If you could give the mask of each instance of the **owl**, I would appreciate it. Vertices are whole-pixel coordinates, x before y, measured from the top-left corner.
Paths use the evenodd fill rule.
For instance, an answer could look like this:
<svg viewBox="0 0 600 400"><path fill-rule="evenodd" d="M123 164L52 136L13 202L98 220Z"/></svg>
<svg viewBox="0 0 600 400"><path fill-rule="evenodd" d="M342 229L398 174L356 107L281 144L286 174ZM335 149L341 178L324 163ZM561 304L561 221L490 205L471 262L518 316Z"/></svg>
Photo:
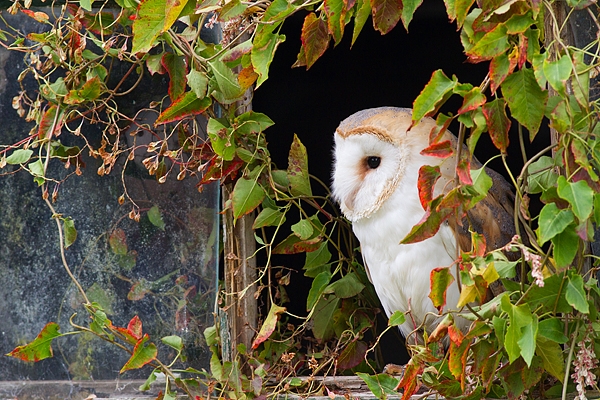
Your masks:
<svg viewBox="0 0 600 400"><path fill-rule="evenodd" d="M335 133L332 195L346 218L352 222L353 231L360 242L365 268L388 317L396 311L410 312L400 330L407 339L412 332L422 339L422 328L431 333L442 319L429 297L430 289L430 273L434 268L452 266L457 256L457 247L464 251L470 251L470 228L484 235L489 249L499 248L509 242L515 233L513 221L513 195L510 186L500 174L485 168L493 183L489 195L469 211L463 225L445 222L434 236L417 243L405 244L399 243L422 218L425 212L420 202L417 184L419 170L422 165L439 166L442 175L434 189L434 197L453 188L455 157L444 159L422 155L421 151L429 146L429 134L436 121L426 117L411 129L412 111L405 108L383 107L359 111L341 122ZM455 310L459 297L458 284L452 283L446 293L446 310ZM455 323L464 329L469 322L463 318L456 318ZM456 144L456 138L448 131L445 138ZM473 158L472 168L480 168L481 164Z"/></svg>

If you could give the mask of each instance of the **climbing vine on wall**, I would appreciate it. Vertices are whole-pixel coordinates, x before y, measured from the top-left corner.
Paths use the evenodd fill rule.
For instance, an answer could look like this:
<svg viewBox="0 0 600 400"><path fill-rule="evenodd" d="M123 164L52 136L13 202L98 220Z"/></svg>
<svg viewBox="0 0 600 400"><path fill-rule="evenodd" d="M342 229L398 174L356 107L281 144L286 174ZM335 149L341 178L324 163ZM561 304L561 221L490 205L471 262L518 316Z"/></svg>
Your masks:
<svg viewBox="0 0 600 400"><path fill-rule="evenodd" d="M456 188L434 199L435 170L423 170L418 183L425 216L403 241L412 243L432 235L451 215L460 218L491 188L491 178L471 171L471 157L481 135L488 134L506 165L510 125L517 125L524 166L520 171L505 170L516 189L515 221L519 234L503 248L486 254L484 238L473 233L471 250L456 259L460 279L452 284L446 268L432 274L432 300L441 308L448 284L461 285L460 306L471 307L462 314L473 321L466 333L455 328L451 311L424 344L407 345L412 357L401 379L377 373L377 331L373 330L377 301L363 269L349 226L327 197L314 196L312 185L324 185L309 176L306 150L297 136L290 149L288 169L279 169L270 160L266 131L274 122L261 112L243 111L250 90L260 90L279 44L287 39L280 31L287 18L298 13L304 17L296 66L312 67L330 46L339 44L348 27L354 42L370 18L375 29L385 35L401 21L406 29L421 1L362 0L224 1L117 0L115 9L100 1L82 0L53 5L51 16L16 0L8 11L27 14L46 28L40 33L24 33L14 26L0 32L2 43L7 49L24 52L27 66L18 79L31 75L38 86L24 89L11 101L17 113L36 126L18 142L1 148L0 165L12 173L22 170L32 175L57 222L62 252L77 239L75 222L53 208L61 183L71 175L84 173L83 152L103 161L96 174L114 174L118 159L126 164L141 152L145 169L159 181L197 179L198 187L215 180L234 185L226 205L236 220L254 211L255 240L267 260L256 281L267 300L267 311L250 349L241 344L233 361L222 357L217 326L204 331L206 342L213 352L209 371L185 370L194 378L179 379L172 368L184 345L176 335L159 339L175 350L175 360L160 361L154 339L143 333L141 321L134 317L126 328L113 325L100 305L87 300L84 287L79 287L92 320L89 326L74 325L71 333L90 332L132 353L121 371L153 366L145 390L161 371L168 377L163 398L173 398L177 389L195 397L216 389L222 397L255 398L292 390L305 394L330 393L328 389L298 376L357 372L379 398L401 391L408 399L421 385L448 398L556 396L575 390L582 399L587 388L597 388L599 342L597 263L588 246L600 221L600 142L598 138L598 103L590 97L590 87L599 67L597 39L581 49L563 40L568 24L558 11L564 7L567 19L584 10L598 27L596 4L588 1L494 0L444 1L449 20L460 30L466 62L489 63L489 74L479 86L464 83L438 69L413 104L413 124L428 116L436 117L437 127L430 135L430 152L443 159L458 151ZM119 107L118 97L134 92L145 74L167 76L168 88L163 99L146 107L157 117L150 127ZM287 269L273 266L272 255L305 253L304 274L314 280L306 301L306 316L290 315L285 307L291 276ZM49 323L34 341L11 352L11 356L34 362L52 355L51 341L63 335L55 323ZM537 154L529 154L527 144L534 140L543 123L551 126L553 144ZM131 128L153 132L153 142L124 145ZM440 140L452 121L460 123L459 140L466 148ZM451 95L463 98L462 106L451 115L437 112ZM217 26L222 28L222 39L216 44L203 41L199 31ZM130 219L140 220L140 208L124 188L117 201L131 204ZM488 286L501 279L506 291L483 305ZM60 161L70 173L60 178L49 175L48 165ZM88 139L84 127L90 124L102 127L100 143ZM85 145L72 148L61 144L62 135L76 135ZM537 215L528 209L530 197L539 197L543 206ZM403 323L405 315L393 314L387 329ZM117 64L128 66L123 77L115 78L113 68ZM520 261L509 261L504 253L518 253ZM205 138L198 114L207 119ZM70 274L67 258L63 257L65 269Z"/></svg>

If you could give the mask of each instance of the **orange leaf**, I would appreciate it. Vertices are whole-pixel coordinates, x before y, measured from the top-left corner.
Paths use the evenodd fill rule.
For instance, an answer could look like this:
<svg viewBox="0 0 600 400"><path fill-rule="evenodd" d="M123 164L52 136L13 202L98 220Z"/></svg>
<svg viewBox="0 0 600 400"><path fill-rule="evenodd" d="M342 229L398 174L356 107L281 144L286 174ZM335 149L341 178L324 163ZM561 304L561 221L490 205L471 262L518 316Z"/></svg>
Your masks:
<svg viewBox="0 0 600 400"><path fill-rule="evenodd" d="M272 304L271 308L257 336L254 340L252 344L252 349L256 349L260 344L267 340L276 328L279 315L286 311L286 307L281 307L275 304Z"/></svg>

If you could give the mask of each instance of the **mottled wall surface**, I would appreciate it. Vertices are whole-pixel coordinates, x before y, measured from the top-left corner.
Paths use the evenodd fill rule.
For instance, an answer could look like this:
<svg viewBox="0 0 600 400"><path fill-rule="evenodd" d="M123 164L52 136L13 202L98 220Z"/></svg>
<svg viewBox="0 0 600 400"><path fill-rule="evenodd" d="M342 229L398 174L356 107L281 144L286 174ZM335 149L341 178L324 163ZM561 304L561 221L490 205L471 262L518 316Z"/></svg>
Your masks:
<svg viewBox="0 0 600 400"><path fill-rule="evenodd" d="M177 181L172 177L163 185L145 172L137 161L130 164L123 175L129 194L140 205L141 219L137 223L127 217L132 205L119 205L117 198L124 192L120 166L108 176L100 177L96 172L101 162L84 154L85 167L82 176L72 176L60 187L58 199L54 205L58 213L73 218L78 234L77 240L66 252L67 261L91 300L101 304L114 325L124 326L137 314L143 322L143 328L157 344L164 335L179 335L184 339L188 356L187 366L207 367L209 354L202 335L203 328L212 325L218 265L218 185L210 185L200 194L193 179ZM68 320L76 313L73 322L83 325L90 323L88 315L81 305L81 297L65 271L60 258L58 231L49 209L42 199L40 189L26 171L0 176L0 355L0 380L99 379L115 379L129 355L89 334L67 336L53 341L54 357L32 365L3 355L17 346L33 340L46 323L53 321L59 324L63 333L74 330ZM23 54L0 49L0 145L12 144L29 135L31 125L24 122L10 105L20 89L16 77L24 69ZM126 98L120 99L121 105L133 111L161 99L166 91L166 82L161 75L144 80L141 87ZM22 15L19 20L10 19L11 23L25 31L38 29L35 21ZM50 175L60 177L68 172L60 161L50 164ZM148 217L149 210L159 211L164 223L164 230ZM64 134L60 138L64 145L82 145L78 138ZM140 371L125 372L123 378L148 377L148 368ZM159 357L169 362L172 355L169 349L159 344ZM88 134L99 139L100 133L96 126L84 126ZM0 173L15 171L15 166L6 166ZM151 140L138 134L136 141Z"/></svg>

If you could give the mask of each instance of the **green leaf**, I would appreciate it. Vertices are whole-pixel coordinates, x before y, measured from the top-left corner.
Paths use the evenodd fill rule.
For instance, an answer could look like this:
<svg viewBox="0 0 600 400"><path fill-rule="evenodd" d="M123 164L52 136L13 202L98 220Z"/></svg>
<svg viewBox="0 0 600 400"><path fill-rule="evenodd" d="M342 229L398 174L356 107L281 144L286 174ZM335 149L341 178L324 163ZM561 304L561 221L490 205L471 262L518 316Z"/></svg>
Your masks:
<svg viewBox="0 0 600 400"><path fill-rule="evenodd" d="M133 30L132 53L144 53L149 51L155 44L156 39L163 33L167 31L177 19L181 11L187 3L187 0L142 0L138 8L137 16L133 23Z"/></svg>
<svg viewBox="0 0 600 400"><path fill-rule="evenodd" d="M581 312L585 314L589 314L589 305L586 298L586 293L584 288L583 279L581 275L573 274L568 277L568 279L565 296L568 303L576 309Z"/></svg>
<svg viewBox="0 0 600 400"><path fill-rule="evenodd" d="M158 206L155 205L149 209L147 214L149 219L152 224L153 225L157 227L164 232L165 228L165 223L163 220L162 215Z"/></svg>
<svg viewBox="0 0 600 400"><path fill-rule="evenodd" d="M545 370L561 382L563 382L564 376L564 363L562 350L559 344L548 340L542 337L538 337L535 354L542 358L543 365Z"/></svg>
<svg viewBox="0 0 600 400"><path fill-rule="evenodd" d="M187 83L198 99L202 99L206 96L208 85L208 79L205 74L194 69L191 69L187 75Z"/></svg>
<svg viewBox="0 0 600 400"><path fill-rule="evenodd" d="M291 226L291 230L302 240L305 240L309 238L313 235L313 227L309 219L304 219L302 220L301 220L297 223Z"/></svg>
<svg viewBox="0 0 600 400"><path fill-rule="evenodd" d="M314 324L313 325L313 335L319 340L328 340L333 336L334 330L334 314L341 300L335 296L330 296L330 298L321 298L317 303L314 310L313 317Z"/></svg>
<svg viewBox="0 0 600 400"><path fill-rule="evenodd" d="M138 369L151 362L155 360L157 355L157 349L155 344L151 343L147 344L149 337L147 333L135 344L132 355L122 368L119 373L134 369Z"/></svg>
<svg viewBox="0 0 600 400"><path fill-rule="evenodd" d="M297 135L295 134L290 150L288 160L288 167L287 171L290 184L290 193L294 196L312 196L312 194L308 170L308 160L306 148L301 142Z"/></svg>
<svg viewBox="0 0 600 400"><path fill-rule="evenodd" d="M334 293L339 298L348 298L353 297L357 295L363 290L365 286L358 278L355 273L349 273L337 281L332 283L326 289L325 287L324 293Z"/></svg>
<svg viewBox="0 0 600 400"><path fill-rule="evenodd" d="M158 54L148 55L146 58L146 66L151 75L153 75L156 73L160 74L164 74L165 70L162 63L162 58L165 53L162 53Z"/></svg>
<svg viewBox="0 0 600 400"><path fill-rule="evenodd" d="M414 13L421 4L423 0L403 0L402 3L401 19L406 30L408 31L408 27L413 18Z"/></svg>
<svg viewBox="0 0 600 400"><path fill-rule="evenodd" d="M306 307L309 312L320 298L324 291L331 281L332 275L329 271L323 271L314 278L312 283L311 288L308 294Z"/></svg>
<svg viewBox="0 0 600 400"><path fill-rule="evenodd" d="M330 260L332 256L328 248L328 242L324 241L324 242L320 244L319 248L314 251L306 253L306 258L305 263L303 268L305 271L305 276L314 278L316 276L320 273L325 270L329 271L329 267L327 264Z"/></svg>
<svg viewBox="0 0 600 400"><path fill-rule="evenodd" d="M569 265L575 257L579 248L579 235L574 231L575 226L571 225L562 232L553 237L551 240L554 246L553 250L554 258L557 267L561 268Z"/></svg>
<svg viewBox="0 0 600 400"><path fill-rule="evenodd" d="M433 305L438 308L445 306L446 302L446 291L449 286L454 282L454 278L450 272L449 268L445 267L439 267L431 271L430 276L430 285L431 289L429 297L432 301Z"/></svg>
<svg viewBox="0 0 600 400"><path fill-rule="evenodd" d="M581 180L573 183L567 181L564 176L558 176L558 194L562 199L567 200L572 207L573 212L580 221L586 220L592 214L594 192L585 180Z"/></svg>
<svg viewBox="0 0 600 400"><path fill-rule="evenodd" d="M172 53L164 53L161 62L163 66L166 70L169 76L169 84L168 91L171 101L175 101L184 93L186 86L186 75L187 69L184 57L176 55Z"/></svg>
<svg viewBox="0 0 600 400"><path fill-rule="evenodd" d="M537 333L537 321L534 321L528 305L524 305L516 306L511 304L508 296L503 296L501 304L502 310L508 314L510 323L506 331L504 339L504 346L508 354L510 363L513 363L519 356L528 357L530 362L533 355L533 350L529 347L522 348L521 345L524 344L527 346L526 340L533 339L533 348L535 348L535 337L534 333ZM529 329L527 326L535 323L535 331ZM523 339L525 337L528 339Z"/></svg>
<svg viewBox="0 0 600 400"><path fill-rule="evenodd" d="M174 335L170 335L172 336L168 336L161 338L162 343L178 351L181 351L183 348L183 341L181 337Z"/></svg>
<svg viewBox="0 0 600 400"><path fill-rule="evenodd" d="M560 94L565 95L565 85L572 71L571 59L569 55L563 55L559 60L553 61L548 61L548 59L544 59L543 64L543 72L550 86Z"/></svg>
<svg viewBox="0 0 600 400"><path fill-rule="evenodd" d="M237 100L243 95L244 91L240 86L234 73L226 64L218 60L216 60L208 63L217 83L219 91L222 96L222 100L227 104L232 103ZM212 94L215 95L214 91Z"/></svg>
<svg viewBox="0 0 600 400"><path fill-rule="evenodd" d="M121 228L117 228L110 234L109 239L109 245L112 252L117 255L125 255L128 253L128 249L125 232Z"/></svg>
<svg viewBox="0 0 600 400"><path fill-rule="evenodd" d="M357 372L356 375L360 377L367 385L370 391L374 394L376 398L381 399L386 399L388 395L391 396L398 396L398 392L396 390L397 385L398 387L399 380L396 378L387 374L380 374L372 376L365 373Z"/></svg>
<svg viewBox="0 0 600 400"><path fill-rule="evenodd" d="M268 77L269 67L273 59L276 50L279 45L284 42L286 38L285 35L274 34L266 25L263 26L259 25L255 34L254 45L251 52L251 59L254 70L259 76L256 84L256 88L260 87ZM275 4L277 2L273 2L269 8Z"/></svg>
<svg viewBox="0 0 600 400"><path fill-rule="evenodd" d="M548 97L548 93L540 88L535 78L533 71L529 68L525 68L508 76L502 84L502 92L507 102L512 116L530 131L530 140L533 140L540 126L544 113L545 107Z"/></svg>
<svg viewBox="0 0 600 400"><path fill-rule="evenodd" d="M211 99L207 97L200 99L196 96L195 92L191 91L181 96L159 115L154 124L156 126L167 123L180 120L186 117L199 114L205 111L212 103Z"/></svg>
<svg viewBox="0 0 600 400"><path fill-rule="evenodd" d="M329 32L334 39L335 45L339 44L342 38L344 31L345 24L343 22L346 13L345 4L345 0L323 0L323 9L327 17L327 24Z"/></svg>
<svg viewBox="0 0 600 400"><path fill-rule="evenodd" d="M354 24L352 37L351 46L353 46L369 16L371 13L370 0L357 0L356 5L356 12L354 18Z"/></svg>
<svg viewBox="0 0 600 400"><path fill-rule="evenodd" d="M64 238L64 247L67 248L72 245L75 241L77 237L77 231L75 227L74 222L71 218L65 218L61 221L63 222Z"/></svg>
<svg viewBox="0 0 600 400"><path fill-rule="evenodd" d="M440 105L445 101L446 97L456 86L456 81L450 79L440 70L436 70L432 75L430 80L413 103L413 108L412 119L414 123L418 123L422 118L435 112Z"/></svg>
<svg viewBox="0 0 600 400"><path fill-rule="evenodd" d="M509 35L513 35L525 32L531 25L535 24L535 22L529 13L522 15L516 15L511 16L509 20L505 24L507 28L507 32Z"/></svg>
<svg viewBox="0 0 600 400"><path fill-rule="evenodd" d="M141 385L140 385L138 390L143 391L145 391L150 390L151 386L152 383L156 381L157 377L157 374L160 373L160 369L156 368L150 374L145 382Z"/></svg>
<svg viewBox="0 0 600 400"><path fill-rule="evenodd" d="M30 160L32 153L33 155L33 151L28 149L16 149L11 155L6 158L6 163L14 165L15 164L20 164L25 163Z"/></svg>
<svg viewBox="0 0 600 400"><path fill-rule="evenodd" d="M58 332L60 328L58 324L51 322L46 324L34 340L28 344L21 346L19 346L6 355L8 356L18 358L25 361L32 361L36 362L53 356L53 351L51 346L52 340L63 335Z"/></svg>
<svg viewBox="0 0 600 400"><path fill-rule="evenodd" d="M371 0L372 15L374 28L382 34L386 34L394 28L400 19L402 14L402 2L395 0Z"/></svg>
<svg viewBox="0 0 600 400"><path fill-rule="evenodd" d="M265 208L258 214L253 224L253 229L255 230L267 226L279 226L284 223L286 219L284 213L277 209Z"/></svg>
<svg viewBox="0 0 600 400"><path fill-rule="evenodd" d="M536 347L536 341L538 333L538 320L537 315L533 314L532 317L532 322L525 325L521 330L521 336L518 340L518 344L521 350L520 352L521 356L525 361L530 368L535 351Z"/></svg>
<svg viewBox="0 0 600 400"><path fill-rule="evenodd" d="M232 161L236 153L236 148L233 141L233 130L229 126L229 122L223 118L210 118L207 125L207 132L211 141L211 144L215 153L220 156L226 161Z"/></svg>
<svg viewBox="0 0 600 400"><path fill-rule="evenodd" d="M396 311L390 316L388 324L390 326L399 326L405 323L406 320L405 315L402 311Z"/></svg>
<svg viewBox="0 0 600 400"><path fill-rule="evenodd" d="M261 204L266 194L264 190L256 180L251 180L244 178L239 178L235 185L231 196L234 218L238 219L242 216L252 211Z"/></svg>
<svg viewBox="0 0 600 400"><path fill-rule="evenodd" d="M543 338L561 344L567 343L569 339L564 333L564 324L560 319L556 317L546 319L542 320L539 323L538 338Z"/></svg>
<svg viewBox="0 0 600 400"><path fill-rule="evenodd" d="M219 20L226 22L234 18L238 17L247 9L247 5L243 4L240 0L231 0L225 4L219 13Z"/></svg>
<svg viewBox="0 0 600 400"><path fill-rule="evenodd" d="M475 62L479 62L492 59L494 57L503 53L509 48L509 44L506 26L502 24L498 24L495 28L488 32L476 42L474 46L469 49L466 53L469 57L470 61Z"/></svg>
<svg viewBox="0 0 600 400"><path fill-rule="evenodd" d="M555 203L549 203L544 206L541 211L539 217L539 224L538 233L540 244L543 244L558 234L564 231L566 227L570 225L574 220L574 216L572 211L567 209L559 209Z"/></svg>
<svg viewBox="0 0 600 400"><path fill-rule="evenodd" d="M542 157L528 166L528 184L529 188L528 192L534 194L543 192L552 187L556 186L558 176L554 170L554 161L551 157L543 156Z"/></svg>
<svg viewBox="0 0 600 400"><path fill-rule="evenodd" d="M525 303L529 304L532 309L542 305L544 312L561 313L568 313L572 312L572 308L566 300L565 296L566 282L566 277L563 281L563 275L553 275L544 280L544 286L540 287L533 285L524 296L523 299Z"/></svg>

